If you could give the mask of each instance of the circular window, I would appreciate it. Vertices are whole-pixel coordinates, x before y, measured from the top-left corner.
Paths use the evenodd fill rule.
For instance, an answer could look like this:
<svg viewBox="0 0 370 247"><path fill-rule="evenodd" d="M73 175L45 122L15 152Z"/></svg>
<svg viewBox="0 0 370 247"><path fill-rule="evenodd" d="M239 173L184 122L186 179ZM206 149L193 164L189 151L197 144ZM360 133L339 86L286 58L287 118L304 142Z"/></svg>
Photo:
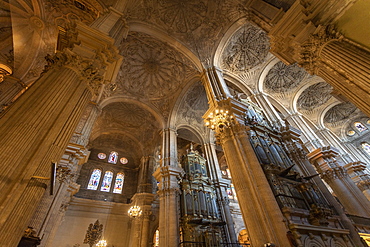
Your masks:
<svg viewBox="0 0 370 247"><path fill-rule="evenodd" d="M355 134L355 131L351 130L350 129L347 133L347 135L352 136Z"/></svg>
<svg viewBox="0 0 370 247"><path fill-rule="evenodd" d="M366 123L369 124L370 124L370 119L368 119Z"/></svg>
<svg viewBox="0 0 370 247"><path fill-rule="evenodd" d="M120 159L120 162L123 164L127 164L128 163L128 159L123 157L123 158Z"/></svg>
<svg viewBox="0 0 370 247"><path fill-rule="evenodd" d="M104 153L99 153L98 156L99 159L105 159L106 158L106 154Z"/></svg>

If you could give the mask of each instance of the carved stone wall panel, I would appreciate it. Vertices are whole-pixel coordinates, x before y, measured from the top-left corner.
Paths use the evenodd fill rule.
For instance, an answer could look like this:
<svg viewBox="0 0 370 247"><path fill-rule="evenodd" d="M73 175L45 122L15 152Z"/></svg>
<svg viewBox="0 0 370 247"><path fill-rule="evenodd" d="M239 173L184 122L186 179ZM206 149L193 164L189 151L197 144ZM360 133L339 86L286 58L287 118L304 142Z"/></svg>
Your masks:
<svg viewBox="0 0 370 247"><path fill-rule="evenodd" d="M227 70L233 72L239 73L247 71L264 62L268 54L269 50L269 40L266 33L261 29L250 24L249 24L238 30L233 36L228 43L228 44L223 52L222 57L222 69Z"/></svg>
<svg viewBox="0 0 370 247"><path fill-rule="evenodd" d="M296 65L286 65L282 62L278 62L278 63L274 65L268 73L265 79L264 84L266 90L270 93L283 93L291 90L295 88L300 84L307 74L304 69L301 68Z"/></svg>
<svg viewBox="0 0 370 247"><path fill-rule="evenodd" d="M331 86L325 82L322 82L312 85L303 91L302 93L299 97L297 103L298 109L303 110L307 110L309 111L320 106L324 104L332 97L330 93L332 92L332 86Z"/></svg>

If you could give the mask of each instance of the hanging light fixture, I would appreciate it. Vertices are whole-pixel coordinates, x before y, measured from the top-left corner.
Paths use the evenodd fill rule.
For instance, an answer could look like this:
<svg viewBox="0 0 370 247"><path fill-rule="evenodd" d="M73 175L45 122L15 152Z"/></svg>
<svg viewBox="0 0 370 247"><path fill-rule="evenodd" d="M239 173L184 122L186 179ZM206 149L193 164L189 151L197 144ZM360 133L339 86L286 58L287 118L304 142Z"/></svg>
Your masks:
<svg viewBox="0 0 370 247"><path fill-rule="evenodd" d="M223 131L224 128L226 128L230 127L232 119L233 119L233 115L229 114L229 110L217 109L215 111L210 113L206 119L205 125L213 130L217 129L221 131Z"/></svg>
<svg viewBox="0 0 370 247"><path fill-rule="evenodd" d="M95 245L98 247L106 247L107 245L107 241L105 240L101 240Z"/></svg>
<svg viewBox="0 0 370 247"><path fill-rule="evenodd" d="M128 211L129 216L135 218L135 217L139 217L141 215L142 211L140 207L141 206L137 206L135 205L131 207L130 208Z"/></svg>

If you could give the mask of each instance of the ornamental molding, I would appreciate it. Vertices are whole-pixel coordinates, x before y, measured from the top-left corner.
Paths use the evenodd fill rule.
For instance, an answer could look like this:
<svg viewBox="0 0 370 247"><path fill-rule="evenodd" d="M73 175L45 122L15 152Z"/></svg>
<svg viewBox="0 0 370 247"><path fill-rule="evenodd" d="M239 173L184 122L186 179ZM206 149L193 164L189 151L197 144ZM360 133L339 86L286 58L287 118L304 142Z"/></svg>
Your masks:
<svg viewBox="0 0 370 247"><path fill-rule="evenodd" d="M51 69L58 70L64 67L69 68L76 72L79 75L80 79L86 83L89 89L94 95L98 95L101 87L103 83L104 73L105 71L97 60L89 59L84 58L74 53L68 49L66 49L62 52L57 52L53 55L48 54L45 58L47 63L44 68L42 75Z"/></svg>
<svg viewBox="0 0 370 247"><path fill-rule="evenodd" d="M311 74L315 74L316 69L320 67L322 63L320 55L322 49L329 41L339 40L343 39L343 35L337 31L335 26L331 25L326 26L319 26L313 34L309 37L307 41L297 48L296 54L299 54L298 60L298 64L303 67Z"/></svg>
<svg viewBox="0 0 370 247"><path fill-rule="evenodd" d="M261 64L265 61L269 51L270 46L269 44L269 40L266 33L261 29L250 24L243 27L236 32L231 38L225 48L222 55L222 63L221 68L235 73L241 73L249 70Z"/></svg>

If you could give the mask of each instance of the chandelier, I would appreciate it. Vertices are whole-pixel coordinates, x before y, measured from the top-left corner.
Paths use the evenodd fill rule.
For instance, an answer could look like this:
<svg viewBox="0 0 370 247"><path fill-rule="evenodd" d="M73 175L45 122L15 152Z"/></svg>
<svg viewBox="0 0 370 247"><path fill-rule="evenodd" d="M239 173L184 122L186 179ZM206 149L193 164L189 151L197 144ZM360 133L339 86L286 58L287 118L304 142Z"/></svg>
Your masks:
<svg viewBox="0 0 370 247"><path fill-rule="evenodd" d="M139 217L141 215L142 211L140 207L135 205L135 206L130 207L130 209L128 211L129 216L135 218L135 217Z"/></svg>
<svg viewBox="0 0 370 247"><path fill-rule="evenodd" d="M229 110L217 109L215 111L210 113L206 119L206 121L205 125L213 130L217 129L216 128L222 132L224 128L226 128L230 127L232 119L233 119L233 115L229 114Z"/></svg>
<svg viewBox="0 0 370 247"><path fill-rule="evenodd" d="M107 241L105 240L101 240L95 245L98 247L106 247L107 245Z"/></svg>

